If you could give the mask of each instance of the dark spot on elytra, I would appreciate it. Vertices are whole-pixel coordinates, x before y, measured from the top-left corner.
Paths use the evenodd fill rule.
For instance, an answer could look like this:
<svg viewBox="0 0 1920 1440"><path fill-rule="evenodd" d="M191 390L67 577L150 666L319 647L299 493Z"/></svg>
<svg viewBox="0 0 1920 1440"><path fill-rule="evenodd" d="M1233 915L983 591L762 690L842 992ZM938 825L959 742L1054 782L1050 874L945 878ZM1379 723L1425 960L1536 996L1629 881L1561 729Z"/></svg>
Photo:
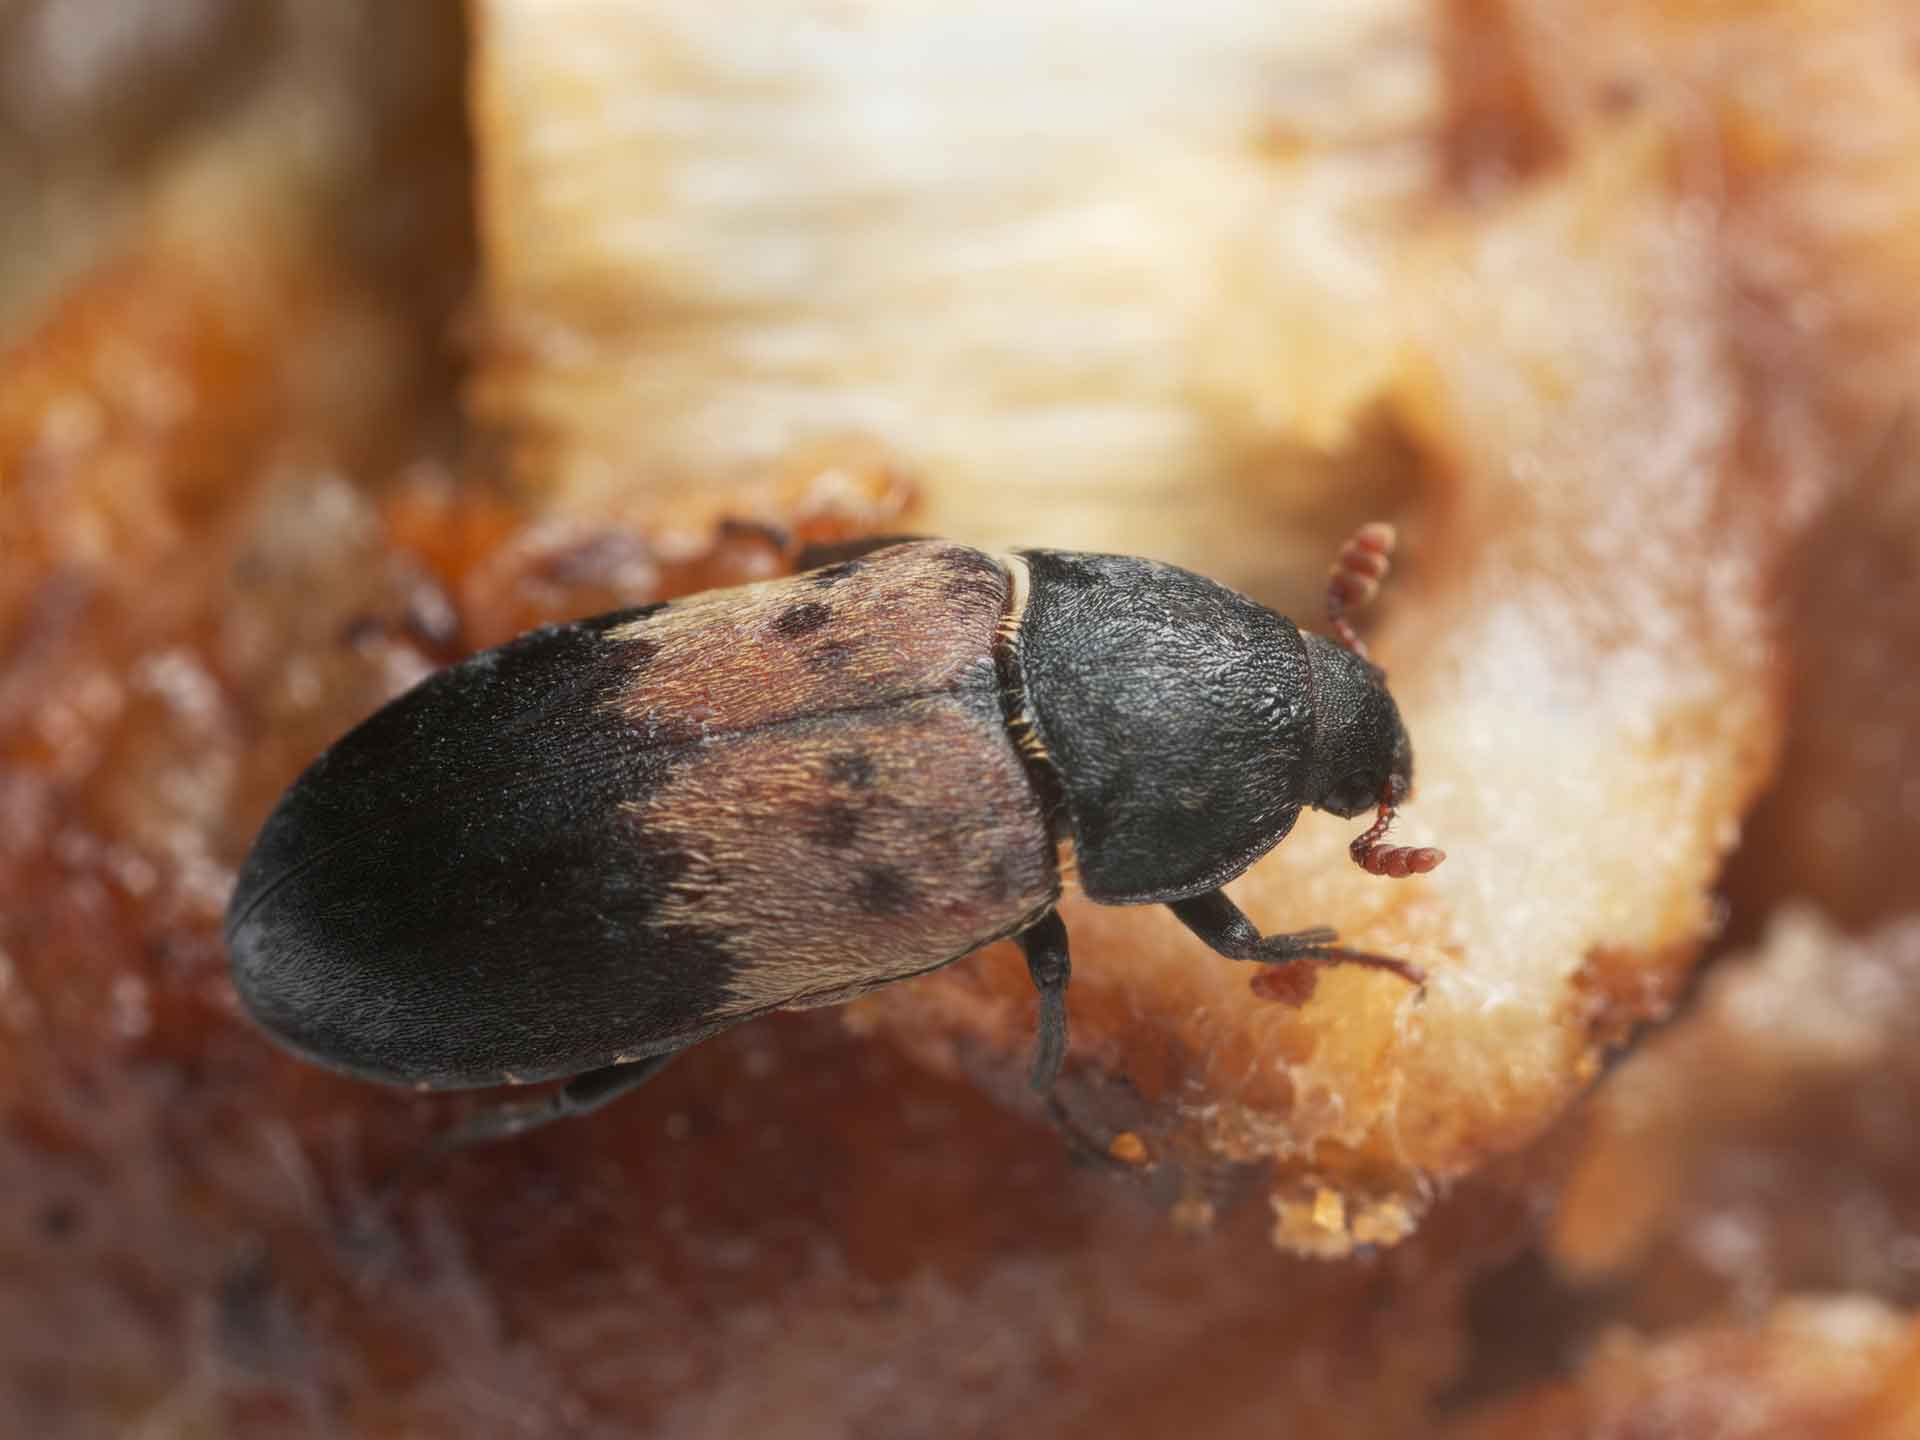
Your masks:
<svg viewBox="0 0 1920 1440"><path fill-rule="evenodd" d="M866 568L863 560L849 560L826 566L811 573L808 577L811 584L824 588L828 588Z"/></svg>
<svg viewBox="0 0 1920 1440"><path fill-rule="evenodd" d="M608 658L613 664L624 668L623 679L629 679L647 667L660 652L660 642L643 634L627 636L613 643ZM664 601L593 617L579 623L583 630L605 638L613 630L648 618L668 609L671 602Z"/></svg>
<svg viewBox="0 0 1920 1440"><path fill-rule="evenodd" d="M1007 591L1007 581L998 564L985 554L965 548L957 548L941 554L940 563L950 576L944 588L944 594L956 599L973 599L999 606L1004 602Z"/></svg>
<svg viewBox="0 0 1920 1440"><path fill-rule="evenodd" d="M983 552L964 546L952 546L939 553L938 562L942 567L955 575L988 573L999 574L997 564Z"/></svg>
<svg viewBox="0 0 1920 1440"><path fill-rule="evenodd" d="M829 672L841 669L851 663L854 657L854 646L847 641L830 640L816 646L806 654L805 663L809 669L818 672Z"/></svg>
<svg viewBox="0 0 1920 1440"><path fill-rule="evenodd" d="M863 871L855 888L855 899L862 911L874 916L898 916L913 907L916 897L913 885L901 871L892 866L875 865Z"/></svg>
<svg viewBox="0 0 1920 1440"><path fill-rule="evenodd" d="M983 896L992 901L1003 901L1012 897L1015 887L1015 876L1011 862L1004 856L996 856L989 863L981 889Z"/></svg>
<svg viewBox="0 0 1920 1440"><path fill-rule="evenodd" d="M808 831L810 838L823 847L837 850L844 849L852 844L860 829L860 816L854 808L839 802L830 802L820 807Z"/></svg>
<svg viewBox="0 0 1920 1440"><path fill-rule="evenodd" d="M622 816L627 822L627 847L619 862L645 878L639 885L632 885L630 879L609 883L608 888L613 897L628 905L641 919L650 916L662 897L694 867L694 856L681 845L665 839L648 827L640 816L628 812Z"/></svg>
<svg viewBox="0 0 1920 1440"><path fill-rule="evenodd" d="M769 626L772 633L786 639L797 639L817 631L828 623L831 617L831 611L826 605L816 602L804 602L790 607L774 619Z"/></svg>
<svg viewBox="0 0 1920 1440"><path fill-rule="evenodd" d="M734 974L746 967L748 962L732 950L729 940L722 932L691 924L654 926L650 932L650 940L666 974L676 977L687 975L711 976L723 984ZM669 998L682 1002L674 1007L684 1010L697 1020L706 1020L726 997L723 989L714 994L700 997L696 1006L687 1006L679 995Z"/></svg>
<svg viewBox="0 0 1920 1440"><path fill-rule="evenodd" d="M872 786L874 769L872 759L867 755L857 751L849 751L831 757L827 765L827 776L835 783L856 790L865 790Z"/></svg>

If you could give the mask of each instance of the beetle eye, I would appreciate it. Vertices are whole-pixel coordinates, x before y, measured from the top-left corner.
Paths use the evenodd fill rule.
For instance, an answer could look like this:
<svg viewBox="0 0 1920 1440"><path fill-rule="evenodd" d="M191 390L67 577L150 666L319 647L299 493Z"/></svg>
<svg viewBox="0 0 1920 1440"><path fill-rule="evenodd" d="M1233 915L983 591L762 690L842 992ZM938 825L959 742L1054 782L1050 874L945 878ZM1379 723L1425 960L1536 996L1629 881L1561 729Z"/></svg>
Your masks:
<svg viewBox="0 0 1920 1440"><path fill-rule="evenodd" d="M1372 773L1356 771L1343 776L1335 785L1327 796L1323 807L1345 818L1350 818L1373 806L1380 797L1381 783Z"/></svg>

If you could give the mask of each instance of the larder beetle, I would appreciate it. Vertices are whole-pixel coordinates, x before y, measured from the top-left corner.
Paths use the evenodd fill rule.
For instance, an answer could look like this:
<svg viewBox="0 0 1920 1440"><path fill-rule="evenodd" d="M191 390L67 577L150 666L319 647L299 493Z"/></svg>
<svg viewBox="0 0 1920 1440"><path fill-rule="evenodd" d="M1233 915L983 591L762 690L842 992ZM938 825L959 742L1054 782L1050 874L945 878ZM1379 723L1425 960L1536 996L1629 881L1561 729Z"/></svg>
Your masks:
<svg viewBox="0 0 1920 1440"><path fill-rule="evenodd" d="M1050 1087L1067 1050L1068 935L1059 917L1059 845L1071 842L1088 898L1109 905L1164 903L1211 948L1238 961L1371 965L1419 982L1409 963L1340 947L1327 928L1264 937L1220 889L1286 836L1304 805L1349 818L1379 807L1353 858L1376 875L1424 874L1443 854L1379 843L1412 778L1412 749L1394 701L1342 615L1385 575L1394 533L1369 525L1344 550L1329 580L1330 640L1192 572L1144 559L1043 549L996 555L940 540L872 541L809 573L539 629L427 678L335 743L286 792L244 863L226 920L236 986L250 1013L294 1051L351 1075L433 1091L570 1077L548 1101L476 1115L457 1140L505 1135L607 1102L712 1033L772 1010L829 1005L948 964L997 939L1017 937L1042 1000L1034 1088Z"/></svg>

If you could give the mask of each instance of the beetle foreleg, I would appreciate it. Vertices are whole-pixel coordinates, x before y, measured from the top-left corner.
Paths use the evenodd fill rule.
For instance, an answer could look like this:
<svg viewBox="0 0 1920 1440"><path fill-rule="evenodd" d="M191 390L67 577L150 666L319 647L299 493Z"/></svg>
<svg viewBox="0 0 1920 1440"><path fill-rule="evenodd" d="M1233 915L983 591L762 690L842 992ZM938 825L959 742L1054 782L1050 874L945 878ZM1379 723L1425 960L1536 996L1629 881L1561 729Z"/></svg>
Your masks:
<svg viewBox="0 0 1920 1440"><path fill-rule="evenodd" d="M1227 958L1266 964L1282 964L1300 959L1316 966L1355 964L1388 971L1419 987L1425 985L1425 972L1405 960L1340 947L1336 931L1323 926L1302 931L1264 936L1224 892L1217 889L1188 899L1171 902L1168 907L1187 927L1214 950Z"/></svg>
<svg viewBox="0 0 1920 1440"><path fill-rule="evenodd" d="M1068 1043L1066 993L1071 971L1067 932L1056 911L1052 911L1018 937L1040 998L1039 1041L1030 1076L1031 1089L1043 1094L1049 1092L1063 1063Z"/></svg>
<svg viewBox="0 0 1920 1440"><path fill-rule="evenodd" d="M433 1141L434 1153L443 1154L475 1144L512 1137L563 1119L589 1114L650 1080L680 1052L672 1052L584 1072L547 1097L535 1102L502 1106L478 1112Z"/></svg>

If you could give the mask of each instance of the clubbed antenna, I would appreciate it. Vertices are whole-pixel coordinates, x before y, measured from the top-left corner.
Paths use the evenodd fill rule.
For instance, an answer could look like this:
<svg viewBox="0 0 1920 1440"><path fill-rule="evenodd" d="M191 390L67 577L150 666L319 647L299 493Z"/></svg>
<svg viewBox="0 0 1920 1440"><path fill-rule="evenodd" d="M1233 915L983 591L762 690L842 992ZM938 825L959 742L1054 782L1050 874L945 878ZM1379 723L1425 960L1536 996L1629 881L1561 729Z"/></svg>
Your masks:
<svg viewBox="0 0 1920 1440"><path fill-rule="evenodd" d="M1343 547L1330 571L1326 605L1329 626L1337 642L1365 659L1367 650L1344 615L1346 611L1364 606L1374 597L1390 568L1390 558L1396 542L1396 532L1390 524L1375 522L1361 526Z"/></svg>
<svg viewBox="0 0 1920 1440"><path fill-rule="evenodd" d="M1384 846L1380 843L1395 817L1395 806L1390 789L1381 796L1376 820L1371 827L1351 843L1350 852L1354 862L1373 875L1394 878L1403 878L1432 871L1445 859L1445 852L1435 847Z"/></svg>
<svg viewBox="0 0 1920 1440"><path fill-rule="evenodd" d="M1368 652L1344 614L1371 602L1391 567L1391 557L1398 536L1390 524L1375 522L1361 526L1344 545L1330 571L1326 601L1329 627L1338 642L1365 660ZM1375 824L1350 844L1352 859L1370 874L1394 878L1429 873L1445 859L1445 852L1433 847L1386 846L1380 843L1392 823L1398 798L1391 781L1381 795Z"/></svg>

